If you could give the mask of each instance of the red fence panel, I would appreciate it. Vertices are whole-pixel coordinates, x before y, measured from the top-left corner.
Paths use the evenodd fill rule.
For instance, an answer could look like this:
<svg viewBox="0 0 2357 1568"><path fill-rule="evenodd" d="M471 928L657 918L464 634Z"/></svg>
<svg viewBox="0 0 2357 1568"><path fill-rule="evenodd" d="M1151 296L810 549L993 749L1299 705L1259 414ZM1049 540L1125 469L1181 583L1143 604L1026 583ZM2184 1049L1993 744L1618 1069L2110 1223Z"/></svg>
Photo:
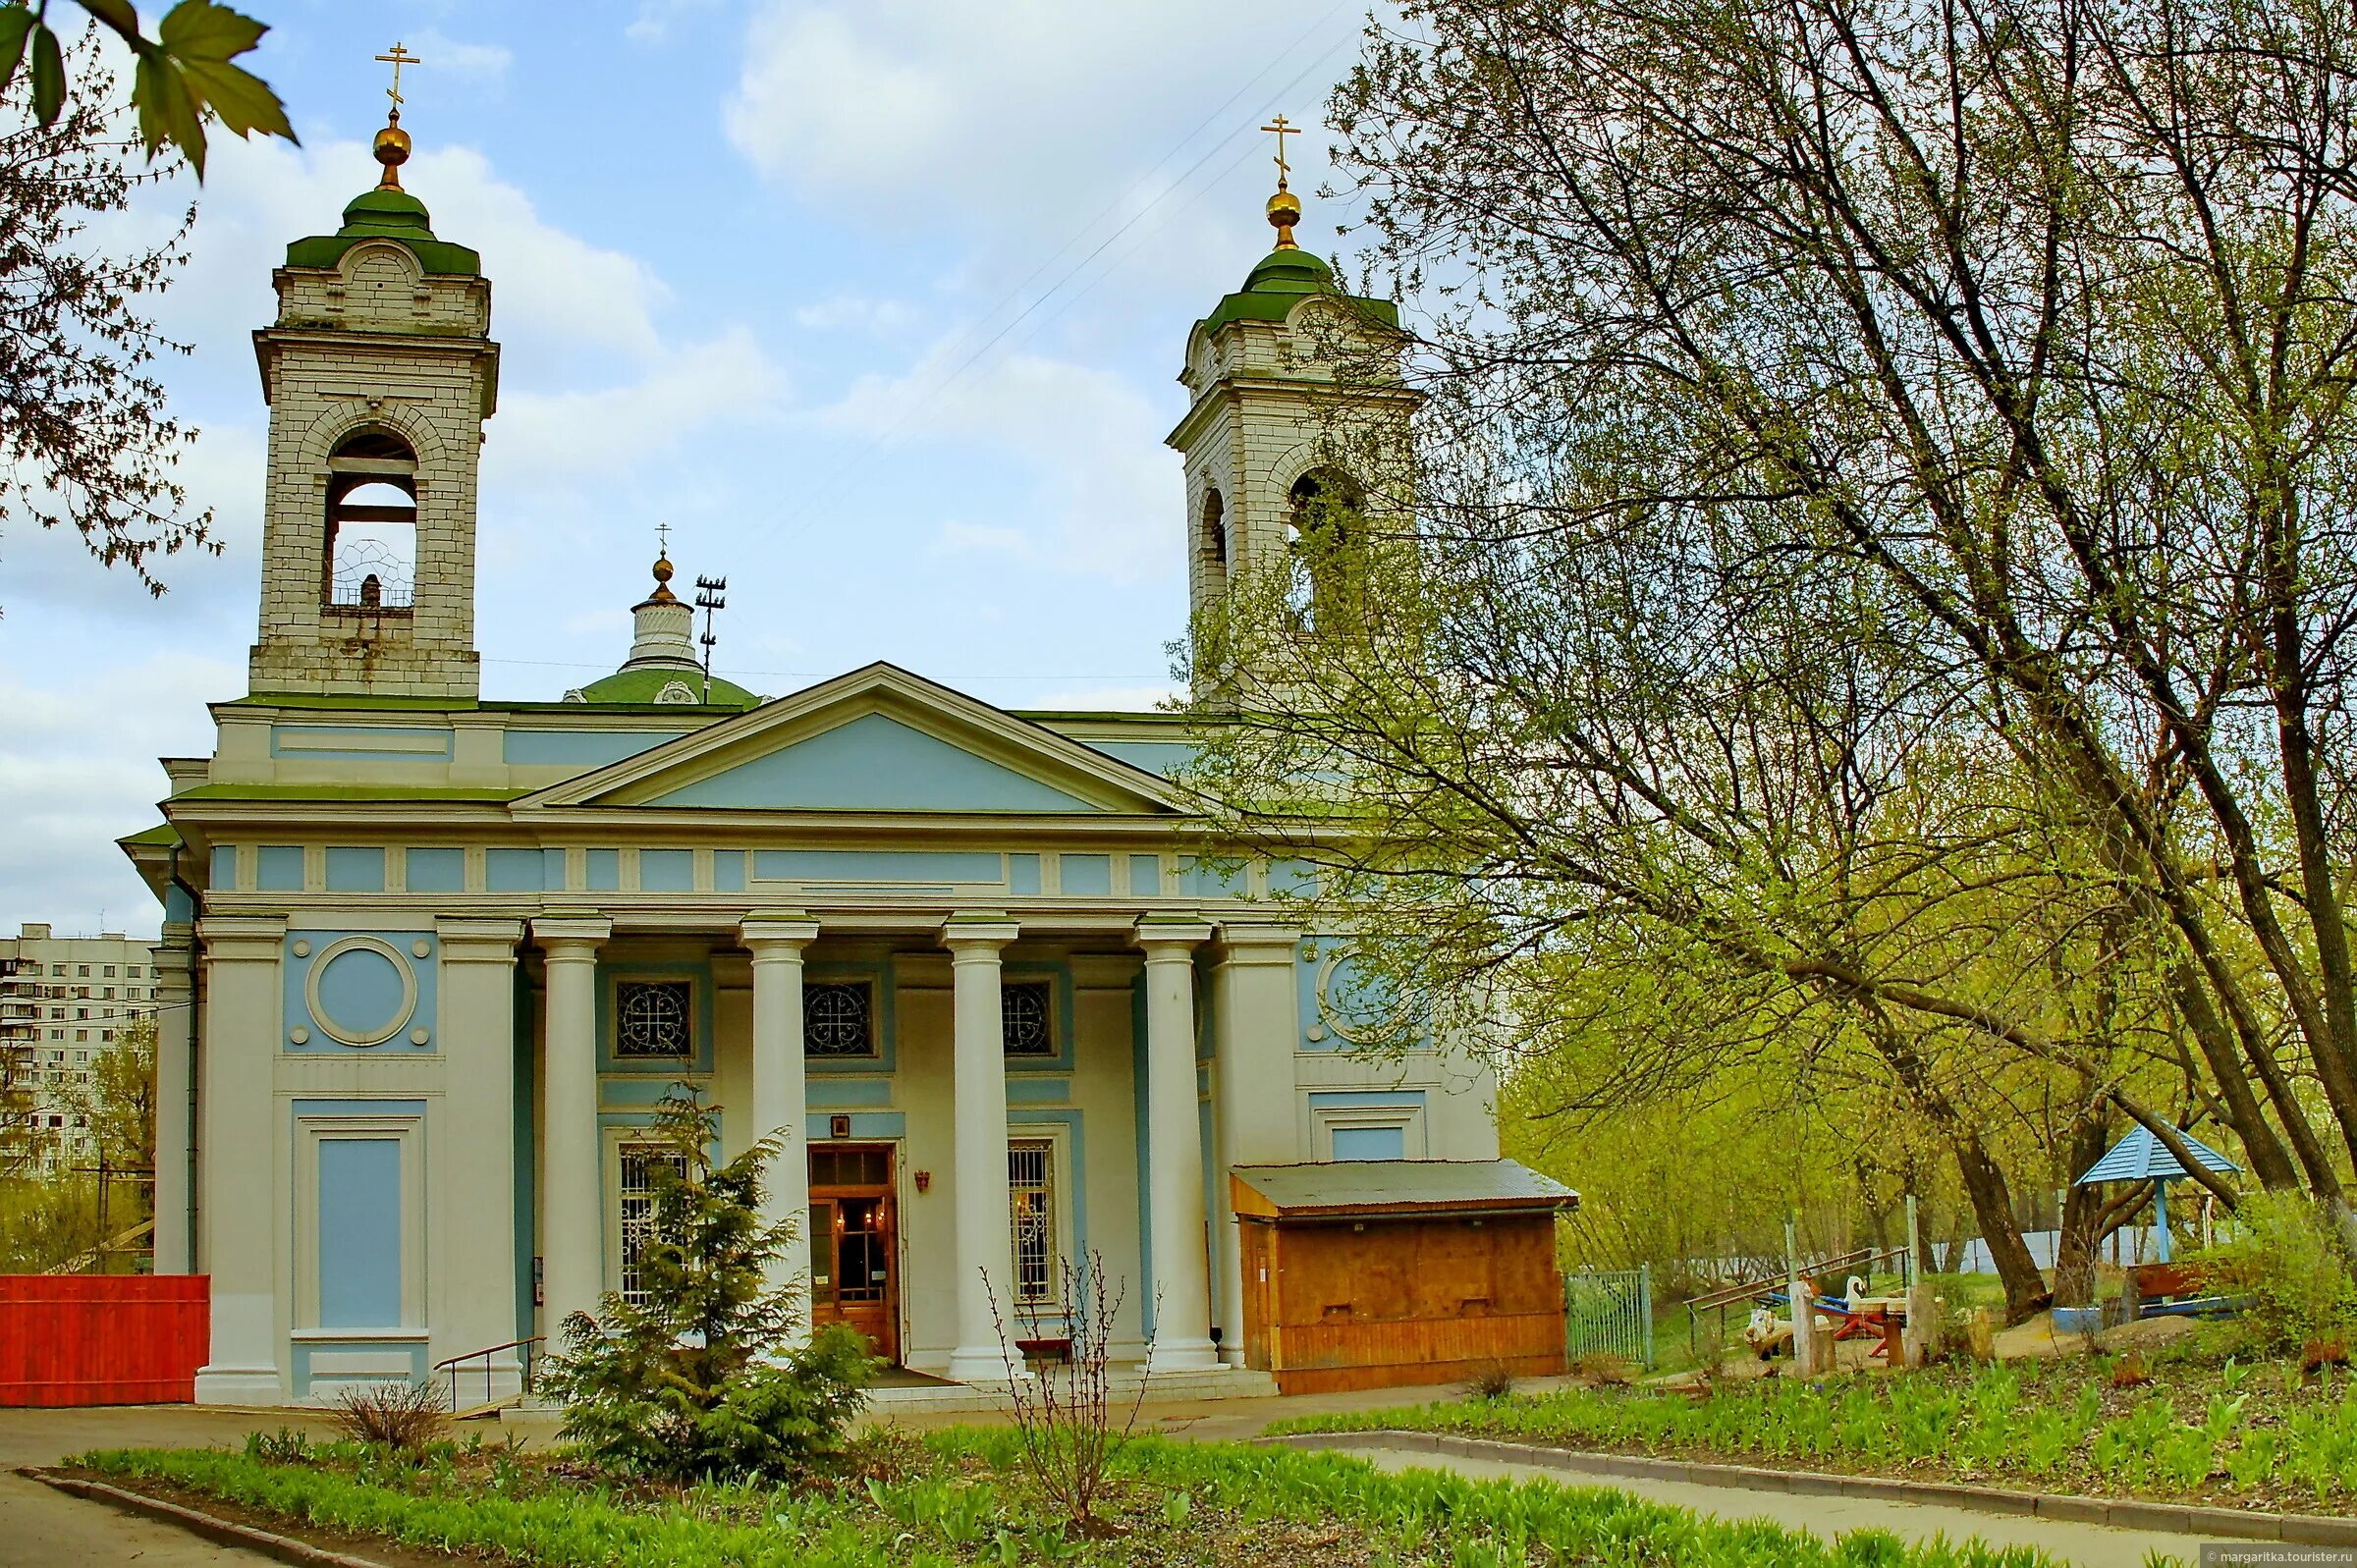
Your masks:
<svg viewBox="0 0 2357 1568"><path fill-rule="evenodd" d="M209 1341L209 1275L0 1275L0 1406L71 1406L192 1401L195 1373L207 1357Z"/></svg>

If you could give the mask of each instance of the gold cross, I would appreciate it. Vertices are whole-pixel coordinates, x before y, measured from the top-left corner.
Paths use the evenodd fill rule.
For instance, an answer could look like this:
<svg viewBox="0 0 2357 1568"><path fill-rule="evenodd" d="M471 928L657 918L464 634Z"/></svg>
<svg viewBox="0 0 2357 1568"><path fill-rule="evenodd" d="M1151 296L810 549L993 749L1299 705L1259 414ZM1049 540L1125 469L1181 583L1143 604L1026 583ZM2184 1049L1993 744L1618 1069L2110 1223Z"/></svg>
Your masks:
<svg viewBox="0 0 2357 1568"><path fill-rule="evenodd" d="M406 64L421 63L420 58L407 52L403 43L397 41L390 52L373 57L378 61L393 64L393 80L387 93L397 107L405 101L399 91L399 83L402 67Z"/></svg>
<svg viewBox="0 0 2357 1568"><path fill-rule="evenodd" d="M1285 189L1289 166L1286 157L1285 137L1289 135L1300 134L1299 128L1291 125L1282 113L1275 116L1272 123L1259 128L1262 132L1273 133L1277 138L1277 149L1275 161L1280 173L1280 189Z"/></svg>
<svg viewBox="0 0 2357 1568"><path fill-rule="evenodd" d="M659 554L668 560L668 521L658 523L659 543Z"/></svg>

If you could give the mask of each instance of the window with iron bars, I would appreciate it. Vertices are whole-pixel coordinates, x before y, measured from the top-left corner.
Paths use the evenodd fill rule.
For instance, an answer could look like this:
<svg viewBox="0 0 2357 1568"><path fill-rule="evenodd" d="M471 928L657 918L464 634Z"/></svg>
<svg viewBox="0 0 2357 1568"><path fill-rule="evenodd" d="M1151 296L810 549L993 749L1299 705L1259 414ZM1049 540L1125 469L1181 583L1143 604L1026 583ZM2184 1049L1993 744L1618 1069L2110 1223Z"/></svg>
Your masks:
<svg viewBox="0 0 2357 1568"><path fill-rule="evenodd" d="M1019 1307L1053 1303L1057 1297L1058 1271L1052 1141L1046 1140L1012 1140L1008 1146L1014 1300Z"/></svg>
<svg viewBox="0 0 2357 1568"><path fill-rule="evenodd" d="M619 1254L621 1261L620 1295L633 1305L643 1306L647 1298L639 1262L652 1235L655 1213L653 1167L666 1163L683 1178L686 1174L685 1159L676 1152L651 1145L626 1145L620 1153Z"/></svg>

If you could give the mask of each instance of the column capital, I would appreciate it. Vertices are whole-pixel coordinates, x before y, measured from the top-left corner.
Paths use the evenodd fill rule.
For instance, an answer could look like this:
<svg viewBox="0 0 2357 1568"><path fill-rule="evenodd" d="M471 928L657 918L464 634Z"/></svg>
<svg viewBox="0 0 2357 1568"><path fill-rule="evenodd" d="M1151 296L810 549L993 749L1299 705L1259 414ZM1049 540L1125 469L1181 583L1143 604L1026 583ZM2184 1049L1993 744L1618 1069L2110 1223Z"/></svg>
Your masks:
<svg viewBox="0 0 2357 1568"><path fill-rule="evenodd" d="M1305 933L1297 926L1221 922L1218 943L1224 950L1222 962L1291 964Z"/></svg>
<svg viewBox="0 0 2357 1568"><path fill-rule="evenodd" d="M749 914L740 925L740 939L753 953L755 959L798 950L816 940L820 932L819 921L803 911L762 910Z"/></svg>
<svg viewBox="0 0 2357 1568"><path fill-rule="evenodd" d="M1170 916L1151 916L1138 920L1133 931L1133 944L1145 951L1149 962L1190 956L1195 947L1210 940L1213 931L1209 923L1195 917L1174 915Z"/></svg>
<svg viewBox="0 0 2357 1568"><path fill-rule="evenodd" d="M941 940L954 955L961 958L978 955L994 955L1019 936L1019 925L1000 912L960 912L944 921L941 931Z"/></svg>
<svg viewBox="0 0 2357 1568"><path fill-rule="evenodd" d="M287 923L283 917L212 916L199 921L197 929L211 958L244 957L247 958L276 957L278 945L285 937Z"/></svg>
<svg viewBox="0 0 2357 1568"><path fill-rule="evenodd" d="M435 930L443 946L443 956L446 961L513 964L516 960L516 949L523 934L522 921L510 919L443 917L436 920Z"/></svg>
<svg viewBox="0 0 2357 1568"><path fill-rule="evenodd" d="M567 915L535 918L531 923L533 937L551 957L592 957L598 946L613 936L612 920L602 916Z"/></svg>

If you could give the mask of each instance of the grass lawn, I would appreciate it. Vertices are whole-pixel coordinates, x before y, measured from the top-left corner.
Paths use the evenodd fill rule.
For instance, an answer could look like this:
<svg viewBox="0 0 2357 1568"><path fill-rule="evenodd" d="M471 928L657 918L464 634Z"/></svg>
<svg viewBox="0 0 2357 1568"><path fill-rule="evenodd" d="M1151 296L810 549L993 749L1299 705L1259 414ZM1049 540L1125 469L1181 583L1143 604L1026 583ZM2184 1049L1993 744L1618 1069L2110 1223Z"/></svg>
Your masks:
<svg viewBox="0 0 2357 1568"><path fill-rule="evenodd" d="M1470 1481L1435 1474L1385 1476L1353 1458L1289 1450L1140 1439L1119 1461L1124 1478L1105 1513L1111 1527L1091 1539L1069 1532L1017 1471L1012 1432L961 1428L915 1438L886 1433L863 1440L837 1473L794 1487L671 1487L610 1483L567 1462L494 1448L442 1446L421 1463L341 1443L299 1454L211 1450L115 1450L84 1455L78 1465L118 1483L186 1500L220 1499L257 1516L371 1539L486 1561L539 1564L728 1564L763 1568L946 1568L952 1565L1086 1564L1120 1568L1527 1568L1531 1565L1677 1563L1687 1568L2037 1568L2051 1560L2026 1548L1909 1546L1889 1536L1861 1532L1834 1544L1766 1525L1728 1525L1606 1490Z"/></svg>
<svg viewBox="0 0 2357 1568"><path fill-rule="evenodd" d="M1399 1430L1440 1431L1534 1444L1978 1483L2049 1491L2158 1498L2290 1511L2357 1512L2357 1380L2345 1375L2308 1381L2286 1367L2170 1359L2154 1363L2149 1382L2121 1385L2115 1359L2069 1359L1838 1377L1814 1384L1783 1378L1722 1385L1706 1394L1645 1389L1578 1389L1282 1422L1276 1431Z"/></svg>

